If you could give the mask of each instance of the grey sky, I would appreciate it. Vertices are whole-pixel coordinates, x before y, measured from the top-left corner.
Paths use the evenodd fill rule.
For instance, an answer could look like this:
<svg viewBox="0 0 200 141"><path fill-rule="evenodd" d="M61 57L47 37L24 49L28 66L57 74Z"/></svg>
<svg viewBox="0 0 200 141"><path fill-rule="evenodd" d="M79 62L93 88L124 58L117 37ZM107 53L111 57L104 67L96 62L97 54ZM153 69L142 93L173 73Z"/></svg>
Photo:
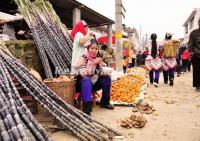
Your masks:
<svg viewBox="0 0 200 141"><path fill-rule="evenodd" d="M157 33L159 38L164 38L165 33L167 32L171 32L173 33L175 37L183 37L184 35L184 30L182 26L183 24L194 8L199 8L200 6L200 0L122 0L124 6L126 10L125 19L123 19L123 23L130 27L134 27L138 29L138 32L141 24L142 34L145 35L143 34L148 34L148 38L151 33ZM77 0L107 17L111 18L113 21L115 18L115 0Z"/></svg>

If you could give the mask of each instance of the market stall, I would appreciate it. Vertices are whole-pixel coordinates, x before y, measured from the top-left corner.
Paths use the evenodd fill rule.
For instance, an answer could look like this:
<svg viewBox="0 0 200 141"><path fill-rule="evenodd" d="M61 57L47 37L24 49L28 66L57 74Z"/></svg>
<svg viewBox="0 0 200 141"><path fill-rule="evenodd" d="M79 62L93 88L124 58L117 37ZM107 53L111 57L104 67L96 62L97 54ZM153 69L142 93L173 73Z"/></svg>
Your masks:
<svg viewBox="0 0 200 141"><path fill-rule="evenodd" d="M112 81L111 88L111 103L117 106L132 106L135 104L141 103L143 101L144 97L144 93L146 92L147 84L147 78L145 77L148 77L147 73L145 69L140 67L135 67L130 69L129 70L128 68L126 73L124 73L121 71L117 71L113 70L111 74ZM100 100L101 95L101 91L98 91L99 98Z"/></svg>

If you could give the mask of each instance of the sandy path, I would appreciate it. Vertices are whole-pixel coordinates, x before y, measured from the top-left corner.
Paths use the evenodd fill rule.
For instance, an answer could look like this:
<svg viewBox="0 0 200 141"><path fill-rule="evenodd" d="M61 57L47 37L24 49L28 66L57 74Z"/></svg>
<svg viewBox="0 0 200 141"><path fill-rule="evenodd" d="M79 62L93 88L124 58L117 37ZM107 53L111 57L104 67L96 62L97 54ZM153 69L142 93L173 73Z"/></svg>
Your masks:
<svg viewBox="0 0 200 141"><path fill-rule="evenodd" d="M141 141L194 141L200 141L200 93L197 93L192 86L192 72L186 73L180 77L175 77L175 83L174 87L170 87L169 85L163 84L163 78L160 79L160 87L156 88L152 85L148 87L144 102L148 102L151 106L152 104L156 110L156 112L150 115L144 115L148 121L145 127L141 129L131 128L133 129L125 129L120 127L119 124L120 119L128 117L133 113L130 107L116 107L114 111L107 110L99 108L98 106L94 108L92 115L94 118L103 123L110 126L123 133L125 137L124 141L134 141L132 140ZM65 132L56 132L50 135L57 141L77 141L79 140Z"/></svg>

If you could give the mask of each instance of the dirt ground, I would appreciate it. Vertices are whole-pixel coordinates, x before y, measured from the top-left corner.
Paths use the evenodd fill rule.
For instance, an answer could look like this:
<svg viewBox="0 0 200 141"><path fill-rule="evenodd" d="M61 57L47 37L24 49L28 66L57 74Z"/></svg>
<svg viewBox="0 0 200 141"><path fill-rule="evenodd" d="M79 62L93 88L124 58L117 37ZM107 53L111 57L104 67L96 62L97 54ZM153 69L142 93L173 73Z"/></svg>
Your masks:
<svg viewBox="0 0 200 141"><path fill-rule="evenodd" d="M144 128L138 129L135 128L127 129L120 127L120 120L130 116L133 112L131 107L116 107L113 111L102 109L97 106L93 109L92 117L97 120L121 132L124 136L123 141L159 141L200 141L200 93L197 93L192 86L192 72L187 72L179 77L175 77L175 82L174 87L170 87L169 85L163 84L163 80L162 75L160 79L160 84L159 88L155 88L152 84L147 89L147 93L145 96L144 102L146 102L153 106L157 110L152 114L147 115L143 113L143 116L148 120ZM78 139L72 135L66 132L61 131L53 132L49 129L48 131L52 138L56 141L78 141ZM48 125L48 120L45 124L43 121L43 125ZM44 127L48 129L48 126Z"/></svg>

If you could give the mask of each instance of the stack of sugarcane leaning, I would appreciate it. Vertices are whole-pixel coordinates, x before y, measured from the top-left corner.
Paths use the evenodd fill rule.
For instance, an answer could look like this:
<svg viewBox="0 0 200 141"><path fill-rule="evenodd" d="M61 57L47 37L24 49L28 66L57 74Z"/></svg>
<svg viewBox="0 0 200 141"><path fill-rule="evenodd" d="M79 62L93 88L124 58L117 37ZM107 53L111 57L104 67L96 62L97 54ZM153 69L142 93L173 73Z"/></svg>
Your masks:
<svg viewBox="0 0 200 141"><path fill-rule="evenodd" d="M33 35L34 40L36 44L39 55L41 59L45 74L47 78L51 78L56 75L58 74L54 74L60 70L70 70L71 65L72 47L72 42L68 34L67 35L67 30L65 26L60 22L60 20L53 9L51 4L50 3L43 0L36 0L35 2L31 2L28 0L15 0L16 3L20 12L24 17ZM51 67L53 64L53 68Z"/></svg>
<svg viewBox="0 0 200 141"><path fill-rule="evenodd" d="M41 141L46 140L50 140L45 131L37 122L23 102L14 84L11 79L10 74L14 75L20 83L28 92L62 124L67 131L69 131L83 141L109 141L111 137L117 136L121 136L119 133L95 120L94 120L89 116L80 111L69 104L66 103L51 90L43 83L37 80L34 76L29 73L27 68L17 61L8 51L4 45L0 42L0 106L0 128L1 134L0 139L4 141L30 140L30 141L34 140Z"/></svg>

